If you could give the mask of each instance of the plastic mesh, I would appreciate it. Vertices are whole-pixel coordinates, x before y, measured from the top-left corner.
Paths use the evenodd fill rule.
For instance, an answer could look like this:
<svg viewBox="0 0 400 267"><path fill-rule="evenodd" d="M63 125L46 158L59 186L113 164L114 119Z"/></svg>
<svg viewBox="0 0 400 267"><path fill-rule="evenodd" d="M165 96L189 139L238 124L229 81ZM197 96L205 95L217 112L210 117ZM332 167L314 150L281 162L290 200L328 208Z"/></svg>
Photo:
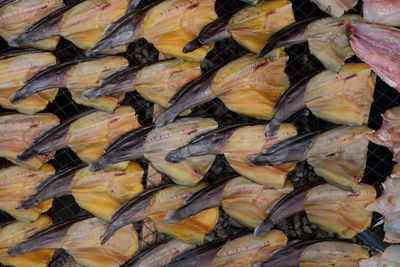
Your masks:
<svg viewBox="0 0 400 267"><path fill-rule="evenodd" d="M380 183L390 174L393 165L391 153L385 148L370 143L367 167L363 181L375 185L380 192ZM287 49L290 59L287 70L292 81L323 67L318 60L309 53L306 45L297 45ZM400 95L397 91L378 79L374 97L374 102L371 110L369 126L376 130L382 122L381 113L391 107L400 105ZM213 117L222 125L245 122L258 121L253 119L240 116L226 109L219 100L214 100L195 109L193 114ZM61 89L55 101L49 105L45 112L55 113L62 121L88 108L77 104L72 99L67 89ZM142 39L130 45L128 51L125 55L132 66L142 64L146 62L155 62L159 55L152 45ZM85 213L75 202L71 196L66 196L54 200L54 204L49 213L55 222L63 221ZM214 50L210 52L207 58L213 64L219 63L231 58L235 58L245 53L244 49L239 46L232 40L226 40L216 44ZM316 118L306 109L293 115L290 120L295 124L300 132L306 132L330 128L334 125ZM127 94L123 104L132 105L138 114L142 125L149 125L152 120L152 104L146 101L138 94L134 92ZM299 0L293 0L293 6L297 20L313 17L324 15L318 8L309 1ZM70 42L62 39L54 53L61 63L84 55L81 51ZM218 156L214 164L204 180L211 181L234 172L223 157ZM57 152L55 159L50 162L58 169L69 167L80 162L74 153L67 148ZM244 5L239 1L217 0L217 12L220 16ZM65 264L71 260L61 251L54 259L51 266L70 266ZM0 213L0 221L12 220L12 218L4 213ZM4 41L0 40L0 52L8 49ZM382 229L378 227L374 230L378 236L382 238ZM309 169L307 165L301 163L297 168ZM147 163L142 161L142 165L145 169ZM0 108L0 114L7 111ZM376 215L374 221L378 220L380 216ZM359 12L359 6L353 12ZM294 223L292 219L285 223ZM221 221L218 227L224 227ZM165 238L161 234L160 239Z"/></svg>

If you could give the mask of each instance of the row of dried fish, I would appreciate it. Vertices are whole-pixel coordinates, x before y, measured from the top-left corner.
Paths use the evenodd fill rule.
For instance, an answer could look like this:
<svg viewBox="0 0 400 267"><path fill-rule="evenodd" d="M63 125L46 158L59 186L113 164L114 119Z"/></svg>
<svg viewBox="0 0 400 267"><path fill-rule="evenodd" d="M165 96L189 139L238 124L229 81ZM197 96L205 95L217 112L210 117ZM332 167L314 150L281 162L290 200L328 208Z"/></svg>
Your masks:
<svg viewBox="0 0 400 267"><path fill-rule="evenodd" d="M162 195L168 203L163 206L157 199L156 191L146 192L136 198L130 199L142 190L140 183L141 171L140 167L131 163L118 164L119 169L127 167L126 171L92 173L86 168L78 172L79 167L53 175L55 170L45 163L38 175L31 171L15 166L4 170L4 188L8 189L6 205L2 209L16 216L27 216L26 220L33 220L50 207L51 198L71 193L81 206L102 219L112 221L104 238L110 238L113 233L125 225L139 221L149 217L159 225L158 230L187 241L187 236L194 238L192 242L201 243L206 233L213 228L218 217L218 211L214 208L222 203L224 210L246 226L254 227L261 223L256 232L263 234L267 229L284 216L303 208L309 212L309 219L317 218L315 222L323 229L335 232L343 237L351 237L365 229L370 224L371 212L365 207L375 200L375 192L372 186L354 183L361 179L366 163L358 157L366 158L367 136L372 139L380 140L395 150L397 131L395 116L396 108L385 113L385 121L380 130L372 135L372 131L365 127L338 128L323 134L294 137L296 133L295 128L288 124L283 124L276 135L283 134L281 141L264 137L263 125L230 127L226 129L216 130L217 124L213 119L182 119L165 127L157 128L146 127L128 132L112 144L102 157L102 149L94 150L95 146L96 134L102 135L105 131L94 131L88 140L88 129L93 129L93 125L100 125L98 129L110 126L98 120L100 113L108 120L114 115L93 111L47 131L23 155L27 156L53 151L68 144L84 159L89 163L97 159L91 166L92 169L102 168L107 165L144 156L160 171L176 179L194 176L193 180L181 182L194 185L199 181L212 163L214 154L223 153L235 167L235 153L238 172L251 179L260 175L267 185L261 185L242 178L233 179L229 184L237 189L232 189L232 197L221 197L221 190L229 192L228 179L205 189L190 201L183 200L189 194L176 189ZM314 199L312 192L321 197L320 206L314 209L283 202L273 206L278 212L278 217L264 218L265 212L275 200L292 191L291 185L285 182L286 172L294 167L265 166L261 169L255 169L247 160L247 156L267 149L266 153L252 159L256 161L258 157L268 161L268 150L272 154L277 153L278 162L267 162L267 164L279 164L307 159L311 162L320 162L320 165L311 163L320 175L346 189L352 188L350 192L330 185L311 187L299 195L307 199ZM15 131L21 125L32 131L37 131L41 121L37 122L26 120L28 116L42 118L47 114L29 115L16 114L4 116L10 120L1 127L5 132L4 146L14 149ZM116 181L111 182L113 176L127 175L131 167L136 181L129 180L131 187L134 183L134 189L123 191L124 186ZM254 192L275 192L261 203L257 212L250 214L248 207L254 204ZM339 214L337 226L334 221L318 220L320 214ZM266 180L267 174L284 169L277 178L278 182ZM350 222L346 221L340 212L332 212L332 209L350 211ZM389 231L395 231L389 235L396 236L396 220L387 223ZM185 235L182 225L177 228L167 222L181 223L189 229L190 235ZM203 231L197 232L189 227L199 224L192 222L197 217ZM156 203L162 206L155 215L149 203ZM299 191L287 196L294 196L295 204L306 203L298 199ZM186 204L178 212L170 213L165 217L167 211L179 208L184 203ZM102 141L103 150L115 137ZM105 203L99 208L98 203L102 203L95 192L103 196ZM206 184L198 184L191 192L201 190ZM267 147L258 145L262 139L270 143ZM132 117L132 108L122 107L128 114ZM124 198L113 195L115 191L126 194ZM354 222L354 212L358 212L360 221ZM165 157L170 161L185 161L177 165L166 161ZM177 200L178 206L165 207L172 204L172 200ZM21 124L17 124L15 119L10 117L21 117ZM28 187L23 177L27 177L32 184ZM212 212L207 216L200 216L201 212ZM207 157L210 165L204 168L205 162ZM202 171L192 171L202 165ZM120 189L108 191L109 186ZM351 159L343 166L343 159ZM200 156L188 159L193 161L189 163L187 157ZM96 120L86 118L94 115ZM189 143L186 147L180 148L184 143ZM13 150L15 158L19 151ZM253 141L255 146L245 141ZM338 199L339 192L344 197ZM74 146L72 140L80 145ZM16 181L15 176L23 178ZM294 210L284 208L293 206ZM254 147L257 151L248 151ZM31 208L22 212L22 208ZM259 184L263 180L255 180ZM19 191L23 187L27 191ZM280 204L284 210L279 210ZM200 201L205 199L212 202ZM338 203L334 206L331 201ZM95 183L103 180L99 185ZM188 216L189 222L184 220Z"/></svg>
<svg viewBox="0 0 400 267"><path fill-rule="evenodd" d="M273 190L253 183L241 177L224 179L216 185L207 186L203 183L193 187L169 185L154 189L147 190L124 204L113 213L111 224L107 225L100 220L94 218L53 225L33 235L39 228L43 228L51 223L45 215L30 223L16 222L6 226L0 230L3 252L0 256L0 261L21 266L27 266L40 259L40 266L46 266L55 248L63 248L73 256L77 262L86 266L118 266L133 256L137 250L137 235L134 228L131 224L149 218L154 222L158 231L172 236L180 240L172 240L152 250L141 252L124 266L163 266L168 263L173 266L248 266L266 261L262 266L296 266L300 262L310 262L321 263L321 253L312 258L312 251L328 254L323 259L326 264L340 263L346 266L371 266L384 266L391 263L397 263L399 250L398 246L388 247L384 254L368 259L368 251L358 245L339 241L318 241L290 244L285 249L287 238L282 232L271 229L276 222L304 209L309 220L325 230L336 233L343 238L351 238L357 234L369 235L367 228L371 221L372 211L381 212L385 217L386 242L398 242L399 232L396 232L398 222L398 194L399 186L397 165L393 174L384 184L385 190L383 195L375 201L375 189L368 185L361 185L357 194L326 184L317 184L300 189L290 193L290 186L285 190ZM194 244L202 244L206 233L213 229L218 219L218 208L219 204L231 216L250 226L255 222L263 221L255 230L257 237L250 234L204 245L194 248ZM277 203L273 205L273 198L278 199ZM98 203L94 203L92 198L92 207Z"/></svg>

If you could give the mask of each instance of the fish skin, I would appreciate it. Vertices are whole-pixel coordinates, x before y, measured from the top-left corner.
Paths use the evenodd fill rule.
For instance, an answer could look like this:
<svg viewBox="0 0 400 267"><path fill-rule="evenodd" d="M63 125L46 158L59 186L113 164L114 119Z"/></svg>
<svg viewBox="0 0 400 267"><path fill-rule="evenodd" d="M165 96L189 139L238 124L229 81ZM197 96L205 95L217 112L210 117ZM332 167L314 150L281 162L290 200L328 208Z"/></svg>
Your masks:
<svg viewBox="0 0 400 267"><path fill-rule="evenodd" d="M57 116L47 113L39 113L41 114L30 115L18 114L4 115L0 116L0 156L5 158L18 165L35 170L39 170L45 161L53 157L53 153L47 153L43 155L38 155L33 157L28 160L24 160L20 161L17 159L17 155L32 145L33 145L35 139L53 127L59 124L59 120ZM15 135L16 132L24 133L19 135Z"/></svg>
<svg viewBox="0 0 400 267"><path fill-rule="evenodd" d="M36 187L42 182L55 173L55 169L49 164L45 164L37 171L26 169L22 167L14 165L0 169L0 193L1 191L0 200L0 209L6 212L18 220L25 222L32 222L39 218L40 215L50 209L52 205L52 200L45 200L37 205L36 207L24 210L17 209L18 203L30 195L36 192Z"/></svg>
<svg viewBox="0 0 400 267"><path fill-rule="evenodd" d="M398 51L400 51L400 30L392 27L377 24L359 23L354 23L349 26L350 42L354 52L359 58L370 66L380 78L386 82L390 86L400 91L400 64Z"/></svg>
<svg viewBox="0 0 400 267"><path fill-rule="evenodd" d="M365 21L371 23L384 24L390 26L400 26L400 15L399 17L400 9L400 0L363 0L363 8L362 10Z"/></svg>
<svg viewBox="0 0 400 267"><path fill-rule="evenodd" d="M133 225L126 226L118 230L113 237L105 244L100 244L99 239L106 227L106 223L96 218L91 218L83 219L81 218L76 221L68 222L63 224L53 225L46 229L32 236L26 241L18 244L10 248L8 252L13 256L32 251L49 248L56 249L61 248L67 251L75 260L78 264L90 267L94 266L105 267L117 267L121 265L132 256L138 250L138 237Z"/></svg>
<svg viewBox="0 0 400 267"><path fill-rule="evenodd" d="M45 250L41 250L21 255L13 257L9 256L7 253L8 248L18 243L26 240L32 235L50 225L52 221L50 217L43 215L33 222L26 222L14 221L0 228L0 263L8 266L29 267L33 266L38 267L47 267L53 256L54 250L47 249Z"/></svg>
<svg viewBox="0 0 400 267"><path fill-rule="evenodd" d="M280 126L282 122L289 118L291 115L305 107L305 102L304 98L307 84L314 75L315 74L311 74L297 81L287 90L286 90L277 103L274 108L275 113L265 128L265 136L267 137L275 135Z"/></svg>

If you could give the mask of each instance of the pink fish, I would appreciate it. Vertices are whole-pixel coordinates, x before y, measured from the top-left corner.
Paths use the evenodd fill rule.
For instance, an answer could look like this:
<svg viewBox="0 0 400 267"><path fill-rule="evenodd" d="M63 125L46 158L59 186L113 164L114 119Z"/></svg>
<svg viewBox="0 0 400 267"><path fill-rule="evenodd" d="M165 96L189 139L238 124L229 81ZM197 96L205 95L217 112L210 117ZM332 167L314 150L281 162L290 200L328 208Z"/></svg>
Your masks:
<svg viewBox="0 0 400 267"><path fill-rule="evenodd" d="M400 0L363 0L363 16L366 22L383 24L391 26L400 26Z"/></svg>
<svg viewBox="0 0 400 267"><path fill-rule="evenodd" d="M377 74L381 78L389 85L400 91L400 30L392 27L381 25L365 23L357 23L349 25L350 44L355 54L363 61L370 65L370 66Z"/></svg>

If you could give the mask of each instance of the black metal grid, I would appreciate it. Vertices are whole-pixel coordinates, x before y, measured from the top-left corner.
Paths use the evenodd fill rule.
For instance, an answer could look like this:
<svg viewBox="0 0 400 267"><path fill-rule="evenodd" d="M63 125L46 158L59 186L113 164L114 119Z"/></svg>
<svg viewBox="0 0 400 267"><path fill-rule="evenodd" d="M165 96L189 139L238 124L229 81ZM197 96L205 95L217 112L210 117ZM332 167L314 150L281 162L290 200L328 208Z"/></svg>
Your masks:
<svg viewBox="0 0 400 267"><path fill-rule="evenodd" d="M392 156L389 150L370 143L369 148L367 167L363 181L373 185L380 191L380 185L390 173L393 165ZM295 80L322 67L318 60L309 53L306 45L296 45L286 50L290 57L287 70L291 80ZM394 89L389 87L382 81L378 79L369 121L369 126L374 129L378 129L382 121L380 114L391 107L400 105L400 94ZM226 109L219 100L214 100L195 109L193 114L213 117L222 125L244 122L257 121L253 119L240 116ZM62 121L87 109L88 108L77 104L72 100L69 92L65 89L61 89L54 102L50 104L44 112L50 112L56 114ZM75 202L71 196L54 199L53 206L48 213L56 223L86 213ZM156 61L159 55L152 45L142 39L130 45L125 55L132 66ZM237 45L233 40L229 39L218 43L207 57L209 61L206 67L232 59L246 53L244 49ZM303 110L293 115L290 120L295 124L300 132L306 132L330 128L334 125L321 120L312 115L309 111ZM141 125L149 125L152 120L152 104L146 101L138 94L134 92L126 95L123 104L132 105L138 114ZM321 11L309 1L299 0L292 0L296 20L324 15ZM75 58L83 56L83 52L67 40L62 39L54 53L61 63ZM218 156L209 172L205 177L205 181L211 181L234 172L223 157ZM68 149L64 149L57 152L55 158L50 163L54 165L56 169L70 167L80 162L76 155ZM219 15L225 14L244 5L243 3L237 0L217 0L216 10ZM306 163L301 163L290 176L290 180L303 170L307 170L308 175L295 185L300 185L317 178L315 174ZM57 253L51 266L64 266L67 256L63 253ZM225 229L227 234L234 234L244 230L239 224L236 229L231 224L229 229ZM0 211L0 221L13 220L10 216ZM8 49L6 43L0 39L0 53ZM313 236L299 236L288 233L289 238L307 238ZM382 237L382 228L376 228L375 232ZM359 13L360 8L356 7L352 12ZM290 219L285 224L297 223ZM142 166L146 169L146 163L142 161ZM0 108L0 114L7 111ZM226 216L222 211L221 220ZM376 215L374 221L378 220L380 216ZM217 227L224 227L220 222ZM66 3L76 2L71 0Z"/></svg>

